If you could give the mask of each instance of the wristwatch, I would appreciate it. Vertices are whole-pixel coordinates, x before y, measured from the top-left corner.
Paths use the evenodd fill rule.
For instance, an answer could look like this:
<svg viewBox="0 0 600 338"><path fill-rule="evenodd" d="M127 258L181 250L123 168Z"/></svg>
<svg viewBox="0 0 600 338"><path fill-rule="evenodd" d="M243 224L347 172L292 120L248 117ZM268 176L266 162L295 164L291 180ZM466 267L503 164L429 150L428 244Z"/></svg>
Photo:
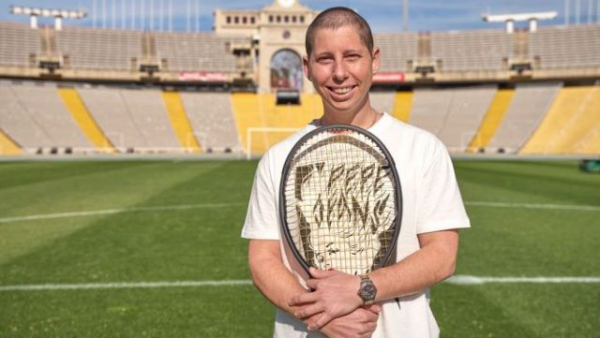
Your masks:
<svg viewBox="0 0 600 338"><path fill-rule="evenodd" d="M368 274L361 274L360 277L361 278L359 290L358 289L358 294L363 301L364 305L371 305L374 301L377 293L377 289L373 282L369 277Z"/></svg>

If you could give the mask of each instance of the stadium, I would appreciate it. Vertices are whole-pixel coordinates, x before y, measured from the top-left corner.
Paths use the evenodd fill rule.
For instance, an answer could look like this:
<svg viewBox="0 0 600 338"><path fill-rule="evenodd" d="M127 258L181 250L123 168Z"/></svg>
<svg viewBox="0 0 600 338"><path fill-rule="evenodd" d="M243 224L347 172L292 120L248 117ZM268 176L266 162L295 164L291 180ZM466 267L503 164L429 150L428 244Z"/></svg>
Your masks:
<svg viewBox="0 0 600 338"><path fill-rule="evenodd" d="M149 27L126 26L100 24L96 12L8 5L2 9L27 20L0 22L0 337L159 337L263 337L272 335L273 308L252 285L246 261L247 242L239 237L258 160L266 150L323 114L322 101L302 72L305 30L318 12L300 2L280 0L247 9L214 9L211 31L185 31L164 25ZM435 134L449 149L473 229L462 232L457 275L433 287L431 304L444 337L599 337L600 255L596 249L600 237L600 3L590 0L588 21L562 25L543 23L557 16L557 7L545 12L483 16L483 20L502 24L488 29L374 32L375 44L381 48L382 64L370 93L374 108ZM94 14L94 25L76 25L76 20Z"/></svg>

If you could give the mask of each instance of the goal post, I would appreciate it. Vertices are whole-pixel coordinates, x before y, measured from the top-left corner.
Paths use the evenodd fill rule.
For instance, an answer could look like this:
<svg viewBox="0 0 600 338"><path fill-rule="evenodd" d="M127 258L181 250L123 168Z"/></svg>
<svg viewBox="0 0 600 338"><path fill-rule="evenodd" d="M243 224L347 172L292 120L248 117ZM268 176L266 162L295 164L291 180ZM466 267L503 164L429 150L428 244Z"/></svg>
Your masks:
<svg viewBox="0 0 600 338"><path fill-rule="evenodd" d="M258 142L257 138L261 133L263 138L262 142L265 146L265 150L277 142L284 139L288 135L301 129L301 128L270 127L269 127L248 127L246 134L246 156L249 161L252 157L252 146ZM269 137L269 135L279 137Z"/></svg>

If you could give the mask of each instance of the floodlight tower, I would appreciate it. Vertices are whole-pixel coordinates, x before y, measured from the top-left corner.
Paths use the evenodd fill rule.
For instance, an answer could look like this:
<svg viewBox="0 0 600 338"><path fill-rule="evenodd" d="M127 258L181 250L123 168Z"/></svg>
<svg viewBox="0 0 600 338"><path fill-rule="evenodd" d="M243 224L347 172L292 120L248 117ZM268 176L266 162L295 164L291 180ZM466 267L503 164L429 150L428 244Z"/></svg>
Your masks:
<svg viewBox="0 0 600 338"><path fill-rule="evenodd" d="M408 10L409 12L409 7L408 0L404 0L403 3L403 29L404 31L408 31L409 29L409 15Z"/></svg>
<svg viewBox="0 0 600 338"><path fill-rule="evenodd" d="M529 21L529 28L530 32L535 32L537 29L537 24L538 20L543 20L554 19L557 15L556 11L550 12L526 13L513 14L501 15L483 15L481 20L488 22L506 22L506 33L513 33L514 29L514 21Z"/></svg>
<svg viewBox="0 0 600 338"><path fill-rule="evenodd" d="M37 8L28 7L20 6L11 6L10 14L17 15L30 15L30 26L33 30L38 28L38 16L47 17L55 17L55 28L57 31L62 30L62 22L63 18L74 19L82 19L87 17L87 12L83 11L63 10L59 9Z"/></svg>

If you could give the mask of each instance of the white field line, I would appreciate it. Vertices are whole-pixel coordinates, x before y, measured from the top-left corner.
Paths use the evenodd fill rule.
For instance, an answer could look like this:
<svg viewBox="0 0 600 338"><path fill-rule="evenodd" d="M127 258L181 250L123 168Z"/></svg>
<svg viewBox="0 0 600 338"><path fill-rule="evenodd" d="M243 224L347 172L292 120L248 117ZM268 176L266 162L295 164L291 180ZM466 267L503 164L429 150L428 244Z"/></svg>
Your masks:
<svg viewBox="0 0 600 338"><path fill-rule="evenodd" d="M600 211L600 206L580 205L558 204L546 204L524 203L515 203L495 202L467 201L464 205L473 206L491 207L506 208L514 208L537 209L566 210L585 211Z"/></svg>
<svg viewBox="0 0 600 338"><path fill-rule="evenodd" d="M179 287L211 287L234 286L247 286L252 285L252 280L206 280L205 281L139 282L88 283L74 284L45 284L23 285L0 285L0 292L17 291L49 291L72 290L124 289L176 288ZM443 282L445 283L461 285L508 284L574 284L584 283L589 284L600 284L600 277L481 277L465 275L456 275Z"/></svg>
<svg viewBox="0 0 600 338"><path fill-rule="evenodd" d="M178 205L142 207L120 208L97 210L88 210L68 212L22 216L0 218L0 223L6 223L52 219L78 217L115 214L131 212L143 212L166 211L209 208L225 208L229 207L242 206L242 203L208 203L206 204Z"/></svg>
<svg viewBox="0 0 600 338"><path fill-rule="evenodd" d="M524 277L481 277L465 275L455 275L446 280L446 283L462 285L500 284L556 284L568 284L587 283L596 284L600 283L600 277Z"/></svg>
<svg viewBox="0 0 600 338"><path fill-rule="evenodd" d="M205 204L177 205L123 208L119 208L98 210L89 210L44 214L0 218L0 223L7 223L39 220L89 216L106 215L130 212L143 212L166 211L207 208L221 208L243 206L243 203L209 203ZM541 209L564 210L587 211L600 211L600 206L579 205L557 204L512 203L498 202L467 201L464 205L472 206L510 208Z"/></svg>

